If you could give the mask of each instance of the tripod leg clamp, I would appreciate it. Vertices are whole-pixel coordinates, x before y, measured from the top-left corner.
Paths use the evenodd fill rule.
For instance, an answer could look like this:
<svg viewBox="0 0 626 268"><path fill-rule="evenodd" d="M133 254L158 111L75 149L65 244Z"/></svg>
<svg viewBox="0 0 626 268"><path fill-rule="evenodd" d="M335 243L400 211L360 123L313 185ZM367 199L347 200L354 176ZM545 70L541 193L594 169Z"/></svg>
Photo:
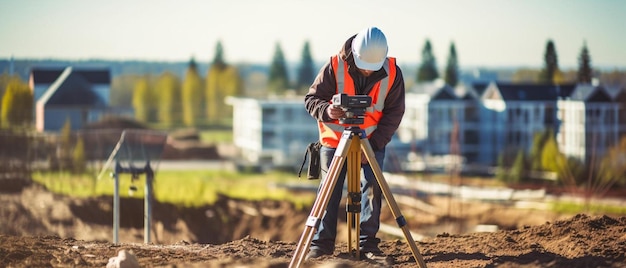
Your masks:
<svg viewBox="0 0 626 268"><path fill-rule="evenodd" d="M309 216L306 221L305 224L305 226L314 227L312 228L318 229L319 225L320 225L321 221L319 218L311 216Z"/></svg>
<svg viewBox="0 0 626 268"><path fill-rule="evenodd" d="M408 224L407 223L406 219L401 215L400 217L396 218L396 221L399 227L403 227Z"/></svg>
<svg viewBox="0 0 626 268"><path fill-rule="evenodd" d="M361 212L361 202L362 198L360 192L350 192L348 194L350 202L347 203L346 207L346 211L348 212L357 213Z"/></svg>

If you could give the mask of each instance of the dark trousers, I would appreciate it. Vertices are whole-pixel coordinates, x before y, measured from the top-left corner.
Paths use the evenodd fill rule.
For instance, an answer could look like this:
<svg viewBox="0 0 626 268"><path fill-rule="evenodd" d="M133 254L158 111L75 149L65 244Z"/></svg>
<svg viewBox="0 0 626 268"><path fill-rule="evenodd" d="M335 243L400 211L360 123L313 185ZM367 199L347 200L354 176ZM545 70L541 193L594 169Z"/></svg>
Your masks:
<svg viewBox="0 0 626 268"><path fill-rule="evenodd" d="M370 165L366 164L361 166L361 177L360 181L362 196L361 202L360 223L360 250L364 252L378 251L378 244L381 240L376 237L380 224L380 211L381 207L382 193ZM346 175L347 160L346 160L333 190L327 207L319 227L313 238L311 245L311 249L319 249L329 253L333 252L335 248L335 241L337 233L337 217L339 212L339 206L341 201ZM321 165L321 181L318 190L318 195L322 187L327 181L327 175L336 149L323 146L320 151ZM376 160L382 171L385 153L384 149L374 152Z"/></svg>

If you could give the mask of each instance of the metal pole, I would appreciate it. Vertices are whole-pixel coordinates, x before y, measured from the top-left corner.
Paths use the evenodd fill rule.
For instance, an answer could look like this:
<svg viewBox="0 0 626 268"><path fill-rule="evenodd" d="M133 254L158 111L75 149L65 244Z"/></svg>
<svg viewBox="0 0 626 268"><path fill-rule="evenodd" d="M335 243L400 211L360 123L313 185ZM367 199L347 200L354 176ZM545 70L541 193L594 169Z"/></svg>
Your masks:
<svg viewBox="0 0 626 268"><path fill-rule="evenodd" d="M152 192L153 172L148 161L144 170L146 172L145 189L144 205L145 209L144 214L144 243L150 243L151 241L150 233L151 227L151 221L152 209L151 205L152 197Z"/></svg>
<svg viewBox="0 0 626 268"><path fill-rule="evenodd" d="M118 161L116 159L116 162L114 174L114 189L113 212L113 243L118 245L119 241L119 235L118 237L120 220L119 187L119 180L120 166Z"/></svg>

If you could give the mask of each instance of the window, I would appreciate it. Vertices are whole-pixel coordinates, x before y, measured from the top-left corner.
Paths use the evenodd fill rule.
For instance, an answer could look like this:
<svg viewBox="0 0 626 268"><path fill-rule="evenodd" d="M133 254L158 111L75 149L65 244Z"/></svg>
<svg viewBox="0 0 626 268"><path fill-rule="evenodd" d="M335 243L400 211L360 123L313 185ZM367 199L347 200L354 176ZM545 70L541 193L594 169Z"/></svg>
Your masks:
<svg viewBox="0 0 626 268"><path fill-rule="evenodd" d="M546 124L554 124L555 122L555 114L554 107L550 106L552 105L548 105L545 107L544 122Z"/></svg>
<svg viewBox="0 0 626 268"><path fill-rule="evenodd" d="M276 109L273 107L269 107L271 108L263 108L263 113L262 111L263 117L263 122L273 122L277 121L276 114Z"/></svg>

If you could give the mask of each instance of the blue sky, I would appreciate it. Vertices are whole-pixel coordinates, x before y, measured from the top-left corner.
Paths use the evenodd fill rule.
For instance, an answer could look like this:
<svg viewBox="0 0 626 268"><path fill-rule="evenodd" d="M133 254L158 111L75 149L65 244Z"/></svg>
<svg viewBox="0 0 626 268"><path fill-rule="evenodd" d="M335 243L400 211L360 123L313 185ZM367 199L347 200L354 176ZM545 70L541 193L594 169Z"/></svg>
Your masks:
<svg viewBox="0 0 626 268"><path fill-rule="evenodd" d="M61 0L48 1L30 0L0 0L0 58L109 59L125 59L171 61L186 61L193 56L199 61L209 62L213 57L217 41L222 41L227 62L270 63L278 42L288 61L299 61L304 42L309 40L314 60L323 61L336 52L347 37L370 25L377 26L386 33L390 48L389 55L397 57L400 64L417 64L421 59L421 52L426 38L431 41L439 67L443 67L447 59L450 43L454 41L461 66L499 67L506 66L541 67L547 39L554 40L561 68L575 68L581 48L586 40L592 59L592 66L626 69L626 1L614 0L526 0L522 1L494 0L442 0L434 1L414 0L396 1L350 0L228 0L130 1L112 0L107 1Z"/></svg>

